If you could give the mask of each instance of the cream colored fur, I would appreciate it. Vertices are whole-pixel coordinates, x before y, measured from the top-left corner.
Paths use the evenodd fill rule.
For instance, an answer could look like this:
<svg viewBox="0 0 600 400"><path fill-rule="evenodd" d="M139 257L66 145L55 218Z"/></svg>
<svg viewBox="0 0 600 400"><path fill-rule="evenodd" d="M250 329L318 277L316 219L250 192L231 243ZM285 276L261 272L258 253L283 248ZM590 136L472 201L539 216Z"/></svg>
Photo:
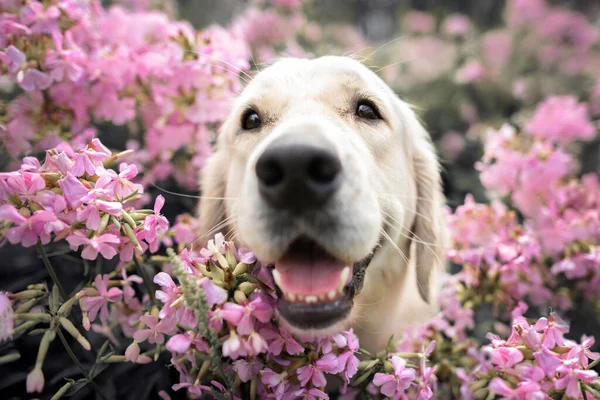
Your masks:
<svg viewBox="0 0 600 400"><path fill-rule="evenodd" d="M438 161L429 136L409 106L395 95L383 81L358 61L341 57L324 57L313 60L283 59L259 73L238 98L220 132L216 150L202 172L201 187L203 198L199 204L200 232L208 238L218 231L231 233L238 244L249 247L263 263L275 262L298 234L310 235L338 259L352 263L366 257L382 235L386 237L368 269L363 290L355 299L351 317L327 330L310 333L325 334L352 326L358 334L363 347L374 351L385 345L391 334L398 335L404 328L426 320L436 313L437 277L444 266L443 251L447 239ZM269 210L259 196L254 168L257 159L271 142L283 135L299 135L309 131L317 131L334 144L342 162L345 180L326 211L336 218L336 225L326 235L306 221L285 222ZM356 101L358 95L371 98L381 110L384 121L366 123L355 117ZM262 116L263 124L259 132L243 131L240 126L242 114L250 106Z"/></svg>

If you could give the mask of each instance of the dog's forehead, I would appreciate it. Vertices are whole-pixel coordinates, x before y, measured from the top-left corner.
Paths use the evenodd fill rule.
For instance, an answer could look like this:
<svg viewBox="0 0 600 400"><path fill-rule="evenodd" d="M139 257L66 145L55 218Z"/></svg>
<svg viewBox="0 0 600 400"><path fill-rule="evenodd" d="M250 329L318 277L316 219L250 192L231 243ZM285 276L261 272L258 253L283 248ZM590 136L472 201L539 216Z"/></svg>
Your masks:
<svg viewBox="0 0 600 400"><path fill-rule="evenodd" d="M306 89L308 82L313 89L321 84L326 85L336 84L351 87L363 87L378 84L378 79L376 75L360 62L346 57L328 56L315 59L286 58L278 61L258 74L248 88L252 91L259 91L263 88L268 90L274 87L289 86L295 86Z"/></svg>

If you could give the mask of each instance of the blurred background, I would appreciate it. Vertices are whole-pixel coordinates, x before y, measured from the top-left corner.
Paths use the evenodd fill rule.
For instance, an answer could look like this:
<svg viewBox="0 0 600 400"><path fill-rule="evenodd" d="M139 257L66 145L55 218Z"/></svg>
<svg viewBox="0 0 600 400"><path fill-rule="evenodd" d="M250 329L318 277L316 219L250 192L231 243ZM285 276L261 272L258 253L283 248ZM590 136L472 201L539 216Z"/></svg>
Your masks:
<svg viewBox="0 0 600 400"><path fill-rule="evenodd" d="M557 15L553 21L526 21L510 21L512 13L533 13L543 3L535 0L516 1L522 10L507 10L507 2L500 0L313 0L304 7L307 25L318 27L319 37L316 42L297 40L313 56L330 54L368 57L366 64L372 66L401 97L416 107L440 151L445 169L445 189L449 205L453 208L462 203L466 194L471 192L477 201L486 201L489 196L482 189L474 165L482 157L481 140L489 128L497 128L505 121L526 117L528 113L514 114L525 106L534 105L547 95L577 94L584 100L591 99L598 74L598 63L595 52L590 54L587 49L597 49L597 44L585 39L598 25L600 2L584 0L549 1L548 5L565 10L564 16ZM228 24L242 13L250 2L237 0L180 0L165 7L188 20L197 28L204 28L213 24ZM597 140L581 152L582 173L600 170ZM568 67L560 57L582 57L581 65ZM553 46L561 47L566 55L554 56L541 54ZM552 32L540 33L538 27L546 24L563 25ZM531 46L539 46L540 54L534 55ZM583 22L577 19L575 14L585 15Z"/></svg>

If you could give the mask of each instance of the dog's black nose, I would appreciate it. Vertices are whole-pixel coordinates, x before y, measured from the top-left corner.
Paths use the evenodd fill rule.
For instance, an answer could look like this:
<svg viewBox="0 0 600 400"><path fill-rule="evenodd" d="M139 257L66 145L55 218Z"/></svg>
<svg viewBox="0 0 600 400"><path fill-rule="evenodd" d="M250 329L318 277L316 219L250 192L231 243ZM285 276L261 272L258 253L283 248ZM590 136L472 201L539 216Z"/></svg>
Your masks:
<svg viewBox="0 0 600 400"><path fill-rule="evenodd" d="M322 205L329 199L339 186L340 180L341 163L332 144L318 136L285 135L272 143L259 158L256 165L256 172L259 184L259 190L264 199L275 208L297 211L316 208Z"/></svg>

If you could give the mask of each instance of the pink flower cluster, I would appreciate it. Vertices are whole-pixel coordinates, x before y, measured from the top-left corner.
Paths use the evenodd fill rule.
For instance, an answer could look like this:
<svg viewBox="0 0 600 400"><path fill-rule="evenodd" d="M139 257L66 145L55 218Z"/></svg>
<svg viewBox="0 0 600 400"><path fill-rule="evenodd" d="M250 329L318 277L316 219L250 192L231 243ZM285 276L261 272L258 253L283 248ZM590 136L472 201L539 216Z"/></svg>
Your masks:
<svg viewBox="0 0 600 400"><path fill-rule="evenodd" d="M241 88L241 80L249 68L250 50L248 43L256 43L265 54L268 46L289 38L298 27L298 23L290 24L290 20L298 20L298 2L277 2L282 8L293 11L289 17L283 17L273 8L261 11L261 15L247 15L239 20L229 30L215 26L196 33L188 23L170 21L166 15L151 11L128 11L117 5L104 10L99 0L85 2L62 0L48 5L35 0L28 2L3 2L0 6L0 77L26 91L5 107L0 107L0 140L14 158L54 147L62 140L87 134L96 122L109 122L116 125L125 125L141 140L128 142L128 147L137 150L128 160L142 166L145 173L144 182L162 180L173 175L181 185L195 189L197 172L210 152L210 144L217 126L226 117L230 102ZM264 23L265 16L271 16L273 23ZM139 149L142 137L146 146Z"/></svg>
<svg viewBox="0 0 600 400"><path fill-rule="evenodd" d="M532 325L522 315L513 319L511 335L505 341L496 335L489 334L491 345L484 347L483 352L488 354L490 359L480 371L477 378L481 379L492 377L488 386L488 390L504 399L551 399L550 394L558 395L563 394L570 399L580 399L585 391L587 398L597 398L598 392L591 384L597 385L598 373L590 369L590 362L600 358L600 353L589 351L594 342L594 338L583 336L580 343L564 338L569 329L567 324L552 312L548 318L542 317Z"/></svg>
<svg viewBox="0 0 600 400"><path fill-rule="evenodd" d="M252 381L252 386L260 398L271 397L278 399L307 398L329 398L324 391L328 375L338 375L346 387L358 370L358 340L351 330L318 340L294 337L283 328L278 326L274 318L276 301L270 276L263 267L257 265L254 256L246 249L238 249L230 242L226 242L220 233L198 252L185 249L178 257L180 269L174 268L173 274L183 281L178 284L165 272L158 273L153 281L161 287L155 296L164 304L157 316L147 315L140 319L148 327L133 334L134 341L126 354L130 361L136 361L139 354L139 343L166 343L166 347L172 354L172 363L180 375L180 382L173 389L185 388L191 396L196 397L227 384L229 374L235 374L243 384ZM223 364L223 371L211 370L204 379L191 374L196 365L195 360L216 355ZM192 293L197 287L201 289L205 309L200 308L192 299ZM198 330L206 317L205 331ZM236 388L226 388L235 393ZM208 385L202 382L213 382Z"/></svg>
<svg viewBox="0 0 600 400"><path fill-rule="evenodd" d="M157 251L162 234L168 230L168 220L159 214L165 200L159 195L153 210L137 210L129 204L138 198L143 192L142 186L131 181L138 173L136 166L124 163L119 164L119 173L104 166L115 162L123 154L113 154L96 138L89 143L75 148L65 142L46 152L44 164L32 157L26 157L18 171L0 174L0 243L20 244L25 247L66 239L72 250L82 249L81 255L84 259L93 260L100 254L108 260L119 254L121 261L130 261L134 254L142 254L148 247L152 253Z"/></svg>

